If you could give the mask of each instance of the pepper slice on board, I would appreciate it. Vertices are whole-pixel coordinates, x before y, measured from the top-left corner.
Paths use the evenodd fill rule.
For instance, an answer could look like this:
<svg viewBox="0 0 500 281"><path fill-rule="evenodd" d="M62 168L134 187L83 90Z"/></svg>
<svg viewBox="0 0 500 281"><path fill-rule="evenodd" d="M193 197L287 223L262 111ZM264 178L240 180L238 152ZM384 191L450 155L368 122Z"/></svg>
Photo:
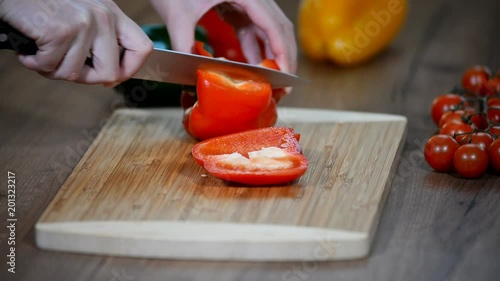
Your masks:
<svg viewBox="0 0 500 281"><path fill-rule="evenodd" d="M211 174L225 180L255 186L273 185L289 183L297 179L304 174L308 167L308 163L299 145L299 137L291 128L279 127L272 127L247 131L206 140L195 144L192 150L192 154L196 161L201 165Z"/></svg>

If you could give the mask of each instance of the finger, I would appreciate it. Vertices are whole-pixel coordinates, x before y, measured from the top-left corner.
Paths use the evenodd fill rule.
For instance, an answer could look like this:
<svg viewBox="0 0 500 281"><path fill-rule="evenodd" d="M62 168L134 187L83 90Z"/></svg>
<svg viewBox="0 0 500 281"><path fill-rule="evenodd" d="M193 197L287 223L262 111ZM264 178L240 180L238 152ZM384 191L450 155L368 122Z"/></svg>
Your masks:
<svg viewBox="0 0 500 281"><path fill-rule="evenodd" d="M195 22L188 18L183 18L167 24L172 44L172 48L177 51L188 53L191 53L195 38L194 39Z"/></svg>
<svg viewBox="0 0 500 281"><path fill-rule="evenodd" d="M39 49L35 55L18 55L18 58L21 63L22 64L29 69L39 72L53 72L59 65L63 59L65 54L69 48L73 39L74 38L65 38L64 40L60 40L44 45L39 46Z"/></svg>
<svg viewBox="0 0 500 281"><path fill-rule="evenodd" d="M194 42L194 38L195 22L199 19L194 19L192 15L194 8L191 4L191 1L183 1L183 3L176 8L173 1L153 0L152 2L159 14L166 24L171 42L173 51L174 50L182 52L191 53Z"/></svg>
<svg viewBox="0 0 500 281"><path fill-rule="evenodd" d="M238 37L241 44L242 50L245 57L249 64L256 64L261 63L262 59L260 47L257 40L257 36L253 25L240 28L237 32Z"/></svg>
<svg viewBox="0 0 500 281"><path fill-rule="evenodd" d="M298 53L296 40L293 26L292 24L290 29L287 29L286 34L287 42L291 42L288 45L289 50L288 53L289 57L288 59L290 66L290 72L295 73L297 70L297 55Z"/></svg>
<svg viewBox="0 0 500 281"><path fill-rule="evenodd" d="M186 1L188 0L178 1L152 0L152 3L159 14L167 25L168 30L172 44L172 48L177 51L191 53L194 42L194 32L196 24L203 14L204 14L211 8L224 1L222 0Z"/></svg>
<svg viewBox="0 0 500 281"><path fill-rule="evenodd" d="M95 36L96 30L90 25L88 30L80 32L77 38L64 57L61 63L58 68L54 71L49 73L40 73L45 77L51 79L59 79L73 81L77 81L79 78L92 45L92 40Z"/></svg>
<svg viewBox="0 0 500 281"><path fill-rule="evenodd" d="M120 82L124 81L132 77L141 68L148 56L153 51L153 43L137 24L125 15L119 8L117 12L116 30L119 45L126 49L120 61L119 80Z"/></svg>
<svg viewBox="0 0 500 281"><path fill-rule="evenodd" d="M276 3L277 2L272 1L271 4L273 6L273 10L275 14L274 18L277 18L280 23L282 23L278 25L278 32L282 34L281 40L281 44L276 46L272 46L273 41L270 41L272 50L276 48L285 48L286 52L279 58L275 58L279 66L283 65L287 65L288 69L283 70L295 74L297 66L297 47L293 23L286 16ZM274 38L270 34L266 32L269 38ZM273 51L275 54L277 53Z"/></svg>
<svg viewBox="0 0 500 281"><path fill-rule="evenodd" d="M254 23L264 31L266 35L270 40L270 45L276 61L282 70L286 72L294 72L296 67L296 45L293 33L293 26L283 13L279 8L276 3L272 2L269 3L270 7L264 10L258 5L257 1L239 1L239 4L243 6Z"/></svg>
<svg viewBox="0 0 500 281"><path fill-rule="evenodd" d="M264 45L265 58L268 59L275 59L274 54L271 47L269 38L267 36L264 31L260 28L256 26L255 29L257 35L263 43Z"/></svg>
<svg viewBox="0 0 500 281"><path fill-rule="evenodd" d="M110 10L105 7L100 5L96 5L93 12L95 20L96 34L92 46L92 57L93 67L85 66L83 68L78 82L89 84L111 83L117 81L119 76L119 48L116 36L114 15Z"/></svg>

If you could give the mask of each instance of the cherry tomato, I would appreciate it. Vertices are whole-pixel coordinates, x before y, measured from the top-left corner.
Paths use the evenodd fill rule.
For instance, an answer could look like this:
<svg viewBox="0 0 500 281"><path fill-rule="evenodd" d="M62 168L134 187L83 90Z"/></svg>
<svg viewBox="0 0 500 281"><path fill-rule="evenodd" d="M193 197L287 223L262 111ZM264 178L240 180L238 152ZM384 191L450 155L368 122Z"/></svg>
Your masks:
<svg viewBox="0 0 500 281"><path fill-rule="evenodd" d="M477 132L472 135L471 143L479 146L485 150L487 150L491 144L494 140L491 134L483 132Z"/></svg>
<svg viewBox="0 0 500 281"><path fill-rule="evenodd" d="M489 146L488 151L488 155L491 167L492 167L495 172L500 172L500 139L497 139Z"/></svg>
<svg viewBox="0 0 500 281"><path fill-rule="evenodd" d="M496 85L492 84L493 83L489 84L491 80L484 83L479 86L478 87L476 91L478 96L485 97L490 97L495 95L496 89L495 91Z"/></svg>
<svg viewBox="0 0 500 281"><path fill-rule="evenodd" d="M444 113L450 111L455 108L460 102L464 101L464 98L458 95L454 94L446 94L435 98L432 104L431 114L432 114L433 121L438 125L441 118Z"/></svg>
<svg viewBox="0 0 500 281"><path fill-rule="evenodd" d="M500 126L492 126L490 129L490 133L491 133L497 136L498 137L500 137Z"/></svg>
<svg viewBox="0 0 500 281"><path fill-rule="evenodd" d="M464 112L463 110L459 110L455 111L449 111L444 113L441 118L439 122L439 127L441 128L447 123L455 123L460 124L464 123L462 119Z"/></svg>
<svg viewBox="0 0 500 281"><path fill-rule="evenodd" d="M473 129L470 125L462 123L463 124L450 123L446 123L440 130L440 134L445 134L451 136L451 137L455 137L458 142L461 142L465 140L470 136L466 135L462 135L458 136L454 136L460 134L468 133L473 131Z"/></svg>
<svg viewBox="0 0 500 281"><path fill-rule="evenodd" d="M483 94L478 92L488 81L491 76L491 70L484 66L475 66L468 69L464 74L462 78L462 87L466 90L472 93L477 94Z"/></svg>
<svg viewBox="0 0 500 281"><path fill-rule="evenodd" d="M486 118L483 114L473 114L470 118L470 120L476 129L485 130L489 125Z"/></svg>
<svg viewBox="0 0 500 281"><path fill-rule="evenodd" d="M466 144L461 146L455 151L454 158L454 167L462 177L470 179L475 178L481 177L486 172L488 165L488 155L484 149L479 146L475 144Z"/></svg>
<svg viewBox="0 0 500 281"><path fill-rule="evenodd" d="M435 171L440 172L448 172L452 170L453 166L453 159L455 152L460 146L453 138L448 135L443 135L439 134L434 136L429 139L425 146L424 151L424 155L427 162Z"/></svg>
<svg viewBox="0 0 500 281"><path fill-rule="evenodd" d="M488 109L488 114L487 112L488 118L489 120L496 123L500 123L500 107L492 107Z"/></svg>
<svg viewBox="0 0 500 281"><path fill-rule="evenodd" d="M500 98L495 98L493 97L488 99L487 104L490 107L500 107Z"/></svg>
<svg viewBox="0 0 500 281"><path fill-rule="evenodd" d="M496 78L492 78L487 82L487 86L492 92L493 90L493 94L496 93L500 93L500 77L494 77Z"/></svg>

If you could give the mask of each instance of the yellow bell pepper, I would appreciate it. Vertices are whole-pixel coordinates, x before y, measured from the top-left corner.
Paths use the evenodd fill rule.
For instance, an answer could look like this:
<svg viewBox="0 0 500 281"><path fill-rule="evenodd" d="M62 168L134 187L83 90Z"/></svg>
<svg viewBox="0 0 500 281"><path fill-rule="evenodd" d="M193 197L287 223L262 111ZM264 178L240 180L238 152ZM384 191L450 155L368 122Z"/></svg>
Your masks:
<svg viewBox="0 0 500 281"><path fill-rule="evenodd" d="M368 60L376 55L386 48L399 31L405 20L407 9L407 0L302 0L299 10L299 39L303 50L309 57L318 60L330 60L340 65L352 65L359 64Z"/></svg>

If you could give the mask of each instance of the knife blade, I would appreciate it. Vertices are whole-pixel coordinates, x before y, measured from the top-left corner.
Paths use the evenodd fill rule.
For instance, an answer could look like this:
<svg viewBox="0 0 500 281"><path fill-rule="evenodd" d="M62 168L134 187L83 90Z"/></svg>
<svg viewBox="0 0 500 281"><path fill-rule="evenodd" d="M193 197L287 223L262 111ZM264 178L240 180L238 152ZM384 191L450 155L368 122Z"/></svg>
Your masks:
<svg viewBox="0 0 500 281"><path fill-rule="evenodd" d="M298 86L307 82L307 81L295 75L271 69L219 58L213 58L163 49L155 49L146 60L143 66L132 78L186 85L196 85L196 71L199 69L205 69L219 72L235 79L248 80L260 80L269 82L273 88L280 88L290 86ZM29 38L5 22L0 21L0 49L9 49L23 54L30 55L35 54L38 50L35 41ZM86 64L92 66L92 61L88 57Z"/></svg>
<svg viewBox="0 0 500 281"><path fill-rule="evenodd" d="M160 81L188 85L196 85L196 70L203 69L220 72L234 79L249 80L261 80L269 82L273 88L280 88L290 86L298 86L304 84L305 80L295 75L271 69L243 63L217 58L213 58L192 54L184 53L168 50L154 49L150 56L148 57L141 70L132 77L147 80Z"/></svg>

